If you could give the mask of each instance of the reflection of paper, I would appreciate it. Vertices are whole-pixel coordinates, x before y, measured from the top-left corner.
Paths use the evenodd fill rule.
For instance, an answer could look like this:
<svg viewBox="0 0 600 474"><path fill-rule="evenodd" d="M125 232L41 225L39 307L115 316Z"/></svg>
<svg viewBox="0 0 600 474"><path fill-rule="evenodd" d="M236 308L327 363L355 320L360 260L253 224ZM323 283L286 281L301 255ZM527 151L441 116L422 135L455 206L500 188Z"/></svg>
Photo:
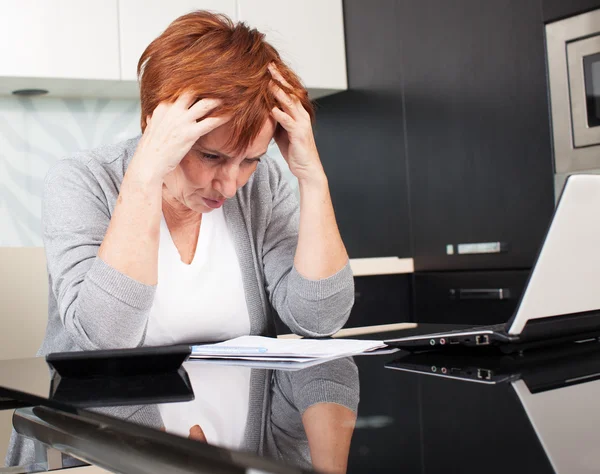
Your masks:
<svg viewBox="0 0 600 474"><path fill-rule="evenodd" d="M387 347L382 341L339 339L279 339L260 336L242 336L225 342L209 345L193 346L190 358L230 359L281 361L308 362L315 359L323 359L346 356L355 355Z"/></svg>
<svg viewBox="0 0 600 474"><path fill-rule="evenodd" d="M187 362L191 364L199 364L220 365L231 366L250 367L254 369L269 369L287 371L292 371L299 370L315 366L335 359L337 358L330 358L324 359L320 358L314 359L295 359L292 361L286 361L267 359L254 360L242 359L220 359L200 358Z"/></svg>

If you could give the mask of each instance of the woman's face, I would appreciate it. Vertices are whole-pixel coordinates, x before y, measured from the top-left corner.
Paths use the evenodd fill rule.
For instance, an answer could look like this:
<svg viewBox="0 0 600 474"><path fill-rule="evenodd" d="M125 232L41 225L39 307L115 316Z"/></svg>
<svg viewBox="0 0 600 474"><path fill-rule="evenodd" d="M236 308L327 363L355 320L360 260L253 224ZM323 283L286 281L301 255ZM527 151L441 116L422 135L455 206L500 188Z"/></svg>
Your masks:
<svg viewBox="0 0 600 474"><path fill-rule="evenodd" d="M231 128L229 124L225 124L200 138L182 160L179 166L165 177L164 184L171 197L187 208L199 213L209 212L222 206L225 200L233 197L238 189L246 184L252 174L256 169L259 159L265 154L276 129L276 122L272 119L268 119L263 126L258 136L243 153L234 154L224 148L231 134Z"/></svg>

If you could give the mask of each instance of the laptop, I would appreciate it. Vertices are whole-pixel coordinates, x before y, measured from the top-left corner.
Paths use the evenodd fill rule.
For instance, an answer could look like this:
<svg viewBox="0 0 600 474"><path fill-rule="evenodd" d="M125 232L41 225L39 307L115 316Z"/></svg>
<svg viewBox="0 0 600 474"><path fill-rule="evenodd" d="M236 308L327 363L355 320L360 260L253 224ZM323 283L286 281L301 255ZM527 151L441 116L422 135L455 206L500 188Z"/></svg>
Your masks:
<svg viewBox="0 0 600 474"><path fill-rule="evenodd" d="M383 341L388 345L407 350L446 350L455 346L499 349L506 353L600 336L600 175L571 175L567 180L542 246L520 301L513 316L507 323L490 326L480 326L467 329L405 337Z"/></svg>
<svg viewBox="0 0 600 474"><path fill-rule="evenodd" d="M600 464L600 451L597 446L600 421L600 412L597 407L600 396L600 343L592 342L577 347L574 342L565 351L570 350L574 353L569 357L566 352L559 358L552 356L551 351L547 349L546 360L538 355L536 360L530 360L531 364L523 360L512 374L508 369L503 375L503 380L497 379L491 374L492 379L465 377L449 371L444 375L441 369L445 367L451 370L452 364L444 352L433 352L412 354L386 365L387 368L411 372L419 372L471 382L493 384L508 383L514 390L555 472L561 474L581 474L595 472ZM491 364L504 364L492 356L487 357L491 360L478 362L463 355L463 368L471 367L487 370ZM437 358L435 372L429 365L433 357ZM524 353L526 357L538 352ZM512 363L518 363L515 357Z"/></svg>

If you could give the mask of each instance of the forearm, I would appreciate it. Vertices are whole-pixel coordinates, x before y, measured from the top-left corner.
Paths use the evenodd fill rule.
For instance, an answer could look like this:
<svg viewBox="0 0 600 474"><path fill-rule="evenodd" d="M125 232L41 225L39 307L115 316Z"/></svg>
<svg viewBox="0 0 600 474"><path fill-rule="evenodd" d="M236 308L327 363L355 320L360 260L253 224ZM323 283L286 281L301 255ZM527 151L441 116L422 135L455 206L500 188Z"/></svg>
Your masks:
<svg viewBox="0 0 600 474"><path fill-rule="evenodd" d="M99 250L98 255L104 262L118 271L139 282L148 285L153 285L157 284L158 262L158 251L160 232L160 220L162 209L162 179L151 174L136 162L134 157L124 177L119 196L109 226Z"/></svg>
<svg viewBox="0 0 600 474"><path fill-rule="evenodd" d="M306 278L316 280L330 277L346 265L348 258L337 224L329 190L327 176L323 173L319 173L312 178L299 180L300 196L300 217L298 243L295 255L294 262L297 271Z"/></svg>
<svg viewBox="0 0 600 474"><path fill-rule="evenodd" d="M320 403L310 407L303 413L302 420L308 441L313 467L320 472L341 474L346 472L351 441L356 421L356 414L351 410L341 405L333 403Z"/></svg>

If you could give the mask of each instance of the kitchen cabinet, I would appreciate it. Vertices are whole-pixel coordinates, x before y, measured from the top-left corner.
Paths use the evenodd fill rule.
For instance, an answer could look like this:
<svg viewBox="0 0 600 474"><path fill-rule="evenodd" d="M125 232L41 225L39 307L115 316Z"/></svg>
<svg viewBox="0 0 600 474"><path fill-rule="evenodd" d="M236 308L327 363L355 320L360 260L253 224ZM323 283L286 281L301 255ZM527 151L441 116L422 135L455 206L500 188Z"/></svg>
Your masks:
<svg viewBox="0 0 600 474"><path fill-rule="evenodd" d="M225 14L235 21L237 20L236 7L236 0L118 0L119 18L119 28L121 48L120 53L121 79L128 81L137 81L137 65L140 57L147 46L167 28L172 21L181 16L194 10L203 9Z"/></svg>
<svg viewBox="0 0 600 474"><path fill-rule="evenodd" d="M600 8L600 0L542 0L543 14L544 23L550 22L582 13L593 9Z"/></svg>
<svg viewBox="0 0 600 474"><path fill-rule="evenodd" d="M554 206L553 175L546 82L544 32L540 5L534 1L511 0L482 2L478 0L424 0L397 3L403 79L411 217L415 271L531 268L551 218ZM483 248L464 248L458 244L491 243ZM500 252L491 254L495 243Z"/></svg>
<svg viewBox="0 0 600 474"><path fill-rule="evenodd" d="M142 52L176 18L193 10L204 9L226 14L235 22L241 19L265 32L268 40L281 51L283 57L298 73L313 99L347 88L342 0L307 0L300 6L294 1L243 0L4 0L0 24L0 34L2 61L0 65L0 95L10 94L14 89L37 88L49 90L51 95L59 97L95 97L138 98L137 65Z"/></svg>
<svg viewBox="0 0 600 474"><path fill-rule="evenodd" d="M412 257L409 213L408 186L404 130L404 114L401 84L404 71L399 58L401 34L397 9L389 8L395 4L386 0L367 2L360 0L345 0L344 8L349 90L318 100L315 130L315 138L328 179L339 228L349 254L353 258L388 257Z"/></svg>
<svg viewBox="0 0 600 474"><path fill-rule="evenodd" d="M348 321L345 327L360 327L413 321L412 306L412 274L397 274L395 275L376 275L355 277L355 302Z"/></svg>
<svg viewBox="0 0 600 474"><path fill-rule="evenodd" d="M238 0L239 20L244 22L266 34L266 38L279 52L282 57L297 73L306 87L312 91L311 97L315 98L347 88L344 35L344 24L342 0L305 0L298 2L291 0Z"/></svg>
<svg viewBox="0 0 600 474"><path fill-rule="evenodd" d="M413 287L414 291L414 320L418 323L456 324L479 325L494 324L506 322L512 317L520 300L530 274L528 270L514 271L502 271L440 272L414 273Z"/></svg>
<svg viewBox="0 0 600 474"><path fill-rule="evenodd" d="M59 81L111 81L120 79L119 57L117 3L103 0L3 0L0 18L0 75L3 79L0 83L0 93L9 93L13 90L30 87L42 87L48 84L55 84ZM87 84L88 89L94 91L94 84Z"/></svg>

